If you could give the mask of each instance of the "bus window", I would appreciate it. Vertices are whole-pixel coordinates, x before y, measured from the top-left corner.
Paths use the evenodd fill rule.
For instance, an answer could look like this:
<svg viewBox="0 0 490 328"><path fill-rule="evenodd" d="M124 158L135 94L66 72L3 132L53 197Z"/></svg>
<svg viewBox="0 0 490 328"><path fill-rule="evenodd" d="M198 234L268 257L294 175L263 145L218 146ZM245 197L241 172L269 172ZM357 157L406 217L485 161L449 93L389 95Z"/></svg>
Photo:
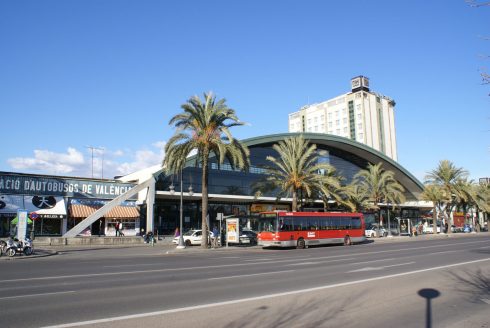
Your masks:
<svg viewBox="0 0 490 328"><path fill-rule="evenodd" d="M265 219L261 219L259 223L259 231L271 232L275 232L277 229L277 219L273 218L263 218Z"/></svg>
<svg viewBox="0 0 490 328"><path fill-rule="evenodd" d="M295 224L294 226L295 230L301 231L302 230L306 230L307 228L307 218L303 217L296 217L295 220Z"/></svg>
<svg viewBox="0 0 490 328"><path fill-rule="evenodd" d="M315 217L309 217L308 220L308 229L311 230L318 230L318 219Z"/></svg>
<svg viewBox="0 0 490 328"><path fill-rule="evenodd" d="M289 217L280 217L279 220L279 231L294 231L294 229L293 222L294 222L293 218Z"/></svg>
<svg viewBox="0 0 490 328"><path fill-rule="evenodd" d="M359 217L352 217L352 229L360 229L361 227L361 221Z"/></svg>

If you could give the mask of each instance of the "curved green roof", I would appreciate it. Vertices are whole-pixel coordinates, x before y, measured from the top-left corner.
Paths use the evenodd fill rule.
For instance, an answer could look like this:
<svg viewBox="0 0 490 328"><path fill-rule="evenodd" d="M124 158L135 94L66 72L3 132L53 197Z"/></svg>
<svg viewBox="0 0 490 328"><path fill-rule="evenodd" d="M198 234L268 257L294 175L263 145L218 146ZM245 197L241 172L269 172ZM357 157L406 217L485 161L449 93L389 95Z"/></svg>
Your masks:
<svg viewBox="0 0 490 328"><path fill-rule="evenodd" d="M367 161L372 164L376 164L382 161L384 169L393 171L397 180L403 185L406 190L412 194L418 199L420 194L423 190L423 184L408 171L398 163L384 154L366 145L357 142L350 139L329 134L315 133L282 133L255 137L242 140L241 141L249 147L257 146L263 144L276 143L288 137L294 137L302 134L304 138L314 144L320 145L324 145L339 149L343 151L351 153Z"/></svg>

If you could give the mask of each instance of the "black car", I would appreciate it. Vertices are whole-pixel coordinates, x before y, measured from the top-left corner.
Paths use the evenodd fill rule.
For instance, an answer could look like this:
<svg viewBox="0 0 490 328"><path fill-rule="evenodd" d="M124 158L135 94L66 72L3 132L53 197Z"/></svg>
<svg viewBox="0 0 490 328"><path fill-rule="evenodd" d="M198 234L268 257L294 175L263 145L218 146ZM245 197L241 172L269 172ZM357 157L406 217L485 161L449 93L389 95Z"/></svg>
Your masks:
<svg viewBox="0 0 490 328"><path fill-rule="evenodd" d="M254 232L250 230L242 230L240 233L239 239L239 243L242 244L258 245L257 244L257 234Z"/></svg>

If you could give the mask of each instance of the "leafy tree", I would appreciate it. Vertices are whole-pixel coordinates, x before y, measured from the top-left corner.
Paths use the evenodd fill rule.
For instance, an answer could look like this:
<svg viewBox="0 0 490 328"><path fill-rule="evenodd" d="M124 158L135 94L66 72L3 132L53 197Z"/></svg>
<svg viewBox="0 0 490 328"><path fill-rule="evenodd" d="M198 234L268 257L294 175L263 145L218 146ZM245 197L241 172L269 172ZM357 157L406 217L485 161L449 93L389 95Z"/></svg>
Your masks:
<svg viewBox="0 0 490 328"><path fill-rule="evenodd" d="M197 96L192 97L181 106L183 112L175 116L170 120L169 125L174 125L176 129L175 133L166 145L165 150L166 155L163 164L167 171L178 171L183 169L187 158L193 151L197 150L196 162L202 169L202 247L207 249L208 231L207 221L208 207L208 182L209 160L210 156L214 156L222 165L226 158L233 167L248 169L250 162L248 148L239 141L234 138L230 132L230 127L245 125L237 117L234 110L228 107L225 99L216 100L215 96L211 93L204 93L203 101Z"/></svg>
<svg viewBox="0 0 490 328"><path fill-rule="evenodd" d="M379 204L385 202L395 204L404 201L403 192L404 194L404 189L402 185L397 182L392 171L382 169L382 164L381 162L375 165L369 164L367 169L361 170L354 176L354 183L359 185L359 191L367 200L369 207L377 211L380 217L380 209ZM389 233L391 233L390 227L388 227Z"/></svg>
<svg viewBox="0 0 490 328"><path fill-rule="evenodd" d="M318 157L315 144L311 144L301 136L287 138L272 147L277 153L278 157L268 156L266 158L272 165L266 169L265 178L254 185L254 189L257 195L264 191L279 190L278 198L288 196L292 197L292 210L297 212L298 206L298 196L300 191L304 191L307 197L312 197L316 192L321 193L327 197L336 197L335 190L340 188L340 178L334 174L335 170L332 166L326 163L318 163Z"/></svg>
<svg viewBox="0 0 490 328"><path fill-rule="evenodd" d="M450 221L450 217L451 213L457 204L457 197L456 190L458 181L463 180L467 178L468 172L462 168L458 168L450 160L441 160L439 163L437 168L429 172L425 177L426 183L439 186L441 189L444 196L441 201L445 217L447 221ZM451 221L448 224L449 227L447 232L451 234Z"/></svg>

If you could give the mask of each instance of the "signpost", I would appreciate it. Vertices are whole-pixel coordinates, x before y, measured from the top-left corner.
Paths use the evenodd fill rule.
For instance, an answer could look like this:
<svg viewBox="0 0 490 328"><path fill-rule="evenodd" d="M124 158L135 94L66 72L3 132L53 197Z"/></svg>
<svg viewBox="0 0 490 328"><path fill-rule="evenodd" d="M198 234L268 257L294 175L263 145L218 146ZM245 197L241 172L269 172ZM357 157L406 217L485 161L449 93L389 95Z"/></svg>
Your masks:
<svg viewBox="0 0 490 328"><path fill-rule="evenodd" d="M28 211L24 210L18 210L17 213L18 222L17 223L17 239L20 240L24 240L26 236L27 231L27 227Z"/></svg>
<svg viewBox="0 0 490 328"><path fill-rule="evenodd" d="M35 212L31 212L29 215L32 221L32 229L30 237L31 240L34 240L35 235L35 223L38 218L39 218L39 214L38 214Z"/></svg>

